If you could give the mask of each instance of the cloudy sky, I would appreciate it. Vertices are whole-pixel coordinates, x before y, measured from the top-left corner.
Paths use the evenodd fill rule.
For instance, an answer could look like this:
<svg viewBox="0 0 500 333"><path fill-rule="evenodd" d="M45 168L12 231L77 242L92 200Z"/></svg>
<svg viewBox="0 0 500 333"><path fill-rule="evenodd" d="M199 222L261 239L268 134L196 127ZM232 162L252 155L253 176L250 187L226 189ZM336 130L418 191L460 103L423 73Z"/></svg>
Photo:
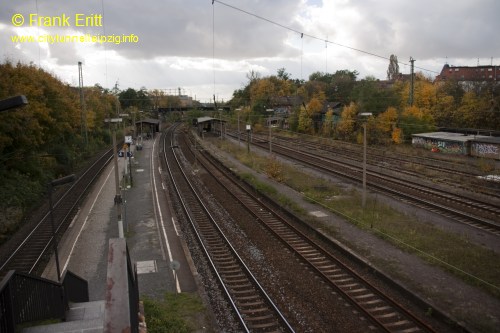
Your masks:
<svg viewBox="0 0 500 333"><path fill-rule="evenodd" d="M78 86L78 61L83 62L83 83L88 86L96 84L110 88L117 84L120 89L133 88L164 89L169 93L180 87L181 92L206 103L215 94L218 100L230 100L233 91L246 85L248 72L252 70L263 76L276 74L278 68L285 68L292 78L307 79L312 72L333 72L344 69L357 70L361 79L369 75L385 80L390 54L398 56L401 72L410 73L409 58L415 59L416 69L433 78L445 63L458 66L500 64L500 46L498 35L500 28L500 1L494 0L256 0L201 0L123 0L119 1L99 0L2 0L0 15L0 61L32 63L45 69L71 85ZM59 36L76 36L83 38L106 36L131 36L131 42L114 43L82 42L49 43L38 41ZM35 42L20 42L19 38L33 36Z"/></svg>

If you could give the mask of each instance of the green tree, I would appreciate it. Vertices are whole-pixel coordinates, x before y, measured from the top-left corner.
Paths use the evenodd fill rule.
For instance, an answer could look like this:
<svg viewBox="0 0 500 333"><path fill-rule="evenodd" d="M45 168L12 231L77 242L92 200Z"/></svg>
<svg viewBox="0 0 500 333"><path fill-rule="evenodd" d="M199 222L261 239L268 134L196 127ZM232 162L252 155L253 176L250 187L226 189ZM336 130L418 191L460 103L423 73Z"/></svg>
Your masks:
<svg viewBox="0 0 500 333"><path fill-rule="evenodd" d="M122 109L126 109L129 107L134 106L141 110L151 109L152 103L149 97L148 91L144 87L137 91L132 88L128 88L127 90L121 91L118 95L120 103Z"/></svg>
<svg viewBox="0 0 500 333"><path fill-rule="evenodd" d="M394 81L399 75L399 65L398 60L396 55L392 55L392 53L389 60L390 61L387 72L387 80L392 81Z"/></svg>
<svg viewBox="0 0 500 333"><path fill-rule="evenodd" d="M357 82L353 88L351 94L351 100L355 101L359 108L359 112L371 112L375 115L382 113L389 107L395 107L400 105L400 101L399 96L395 90L384 85L378 80L369 76L364 79Z"/></svg>

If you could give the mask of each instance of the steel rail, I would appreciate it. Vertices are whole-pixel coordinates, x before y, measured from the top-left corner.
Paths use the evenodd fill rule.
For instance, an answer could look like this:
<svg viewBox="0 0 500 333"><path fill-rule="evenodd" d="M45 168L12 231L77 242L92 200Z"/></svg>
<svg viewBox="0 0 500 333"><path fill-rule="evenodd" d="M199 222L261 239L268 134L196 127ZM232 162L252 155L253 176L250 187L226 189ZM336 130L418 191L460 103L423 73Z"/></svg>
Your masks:
<svg viewBox="0 0 500 333"><path fill-rule="evenodd" d="M211 214L198 193L198 192L189 180L181 165L181 163L174 151L175 144L171 141L170 147L171 147L174 158L185 181L188 185L199 203L203 208L218 232L224 240L224 241L238 260L246 273L247 274L271 307L276 315L278 316L280 321L289 332L294 332L294 330L261 285L226 237ZM202 246L203 250L225 293L228 298L233 309L236 312L238 319L246 331L250 332L250 329L246 322L246 316L243 315L237 305L235 300L228 289L226 288L224 280L220 274L216 265L212 259L209 251L204 244L203 238L198 231L195 225L194 220L190 213L190 209L185 202L181 193L182 192L176 182L166 154L166 150L164 149L165 162L169 171L169 176L172 181L180 199L184 210L188 216L199 242ZM174 130L171 131L171 136L173 136Z"/></svg>
<svg viewBox="0 0 500 333"><path fill-rule="evenodd" d="M387 317L381 316L379 312L357 300L361 294L352 295L351 291L343 287L328 273L332 266L326 263L327 259L345 271L360 282L360 286L354 287L358 289L366 287L367 292L372 292L398 312L416 325L421 330L428 332L435 332L433 329L370 283L365 279L290 223L272 207L257 197L241 184L231 177L225 167L213 161L213 157L208 152L203 152L204 159L196 159L211 173L210 168L214 168L221 172L220 176L214 175L214 179L251 214L278 239L305 262L324 280L347 299L354 306L369 318L381 329L387 332L398 332L401 328L395 328L395 322L388 322ZM294 244L290 243L291 238ZM355 283L350 281L351 285ZM292 236L289 231L293 232Z"/></svg>

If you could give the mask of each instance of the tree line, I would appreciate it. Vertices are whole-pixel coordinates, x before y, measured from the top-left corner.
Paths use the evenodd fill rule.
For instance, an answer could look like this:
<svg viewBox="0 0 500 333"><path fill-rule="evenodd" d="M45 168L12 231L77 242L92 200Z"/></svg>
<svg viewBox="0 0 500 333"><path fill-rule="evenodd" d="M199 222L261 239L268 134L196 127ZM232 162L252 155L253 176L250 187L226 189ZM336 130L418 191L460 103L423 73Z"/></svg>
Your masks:
<svg viewBox="0 0 500 333"><path fill-rule="evenodd" d="M110 147L112 141L109 122L104 119L117 117L124 112L131 114L127 121L129 125L133 117L139 121L141 110L151 110L155 104L165 103L163 95L144 89L135 90L130 88L121 91L116 85L114 89L106 89L98 85L83 88L84 106L80 102L80 89L66 84L50 73L32 64L13 63L9 61L0 64L0 100L19 95L26 95L29 104L17 109L0 112L0 244L18 227L24 216L31 209L37 206L46 193L48 181L77 172L85 166L86 162L102 150ZM123 131L118 127L117 138L123 137Z"/></svg>
<svg viewBox="0 0 500 333"><path fill-rule="evenodd" d="M235 91L230 102L233 109L243 110L242 114L246 117L267 117L266 111L271 107L278 107L277 97L288 96L295 99L295 103L290 109L288 121L291 130L314 135L321 135L338 139L353 141L360 141L360 129L363 122L359 117L359 113L373 113L367 121L367 127L370 133L369 140L373 143L404 143L411 139L411 134L432 131L442 127L462 129L500 130L500 85L495 82L461 82L450 80L443 82L437 82L419 72L414 75L413 101L410 105L410 75L400 75L396 56L391 56L388 72L388 80L382 81L370 76L360 80L358 71L340 70L333 73L316 72L311 74L307 81L291 78L284 68L278 69L277 74L262 78L259 73L252 71L247 74L248 81L244 87ZM332 103L342 106L340 110L335 110L328 107Z"/></svg>

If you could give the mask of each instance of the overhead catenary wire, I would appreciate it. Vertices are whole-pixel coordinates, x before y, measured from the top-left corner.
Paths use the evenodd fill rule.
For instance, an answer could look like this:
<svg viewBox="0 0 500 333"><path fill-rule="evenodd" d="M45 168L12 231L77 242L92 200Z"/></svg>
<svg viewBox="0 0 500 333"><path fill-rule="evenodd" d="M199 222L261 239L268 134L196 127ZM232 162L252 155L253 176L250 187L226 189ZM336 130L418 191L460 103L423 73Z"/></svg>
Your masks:
<svg viewBox="0 0 500 333"><path fill-rule="evenodd" d="M334 45L345 48L368 55L382 59L386 60L390 60L390 58L357 48L353 47L326 39L322 38L309 34L303 32L272 20L259 15L237 7L226 3L222 1L218 0L212 0L212 6L215 2L227 7L251 16L282 28L300 35L303 40L304 35L305 36L315 40L317 40ZM439 74L441 73L439 72L421 67L414 66L416 68L428 72ZM408 63L398 62L399 64L408 65Z"/></svg>
<svg viewBox="0 0 500 333"><path fill-rule="evenodd" d="M213 80L213 91L214 103L216 102L215 100L215 96L216 92L215 89L216 85L215 66L215 11L214 0L212 0L212 60Z"/></svg>
<svg viewBox="0 0 500 333"><path fill-rule="evenodd" d="M105 85L107 88L108 82L107 63L107 52L106 43L103 43L104 51L104 57L105 75ZM105 17L104 6L104 0L101 0L101 4L102 16ZM102 23L102 25L103 35L106 36L105 23Z"/></svg>

